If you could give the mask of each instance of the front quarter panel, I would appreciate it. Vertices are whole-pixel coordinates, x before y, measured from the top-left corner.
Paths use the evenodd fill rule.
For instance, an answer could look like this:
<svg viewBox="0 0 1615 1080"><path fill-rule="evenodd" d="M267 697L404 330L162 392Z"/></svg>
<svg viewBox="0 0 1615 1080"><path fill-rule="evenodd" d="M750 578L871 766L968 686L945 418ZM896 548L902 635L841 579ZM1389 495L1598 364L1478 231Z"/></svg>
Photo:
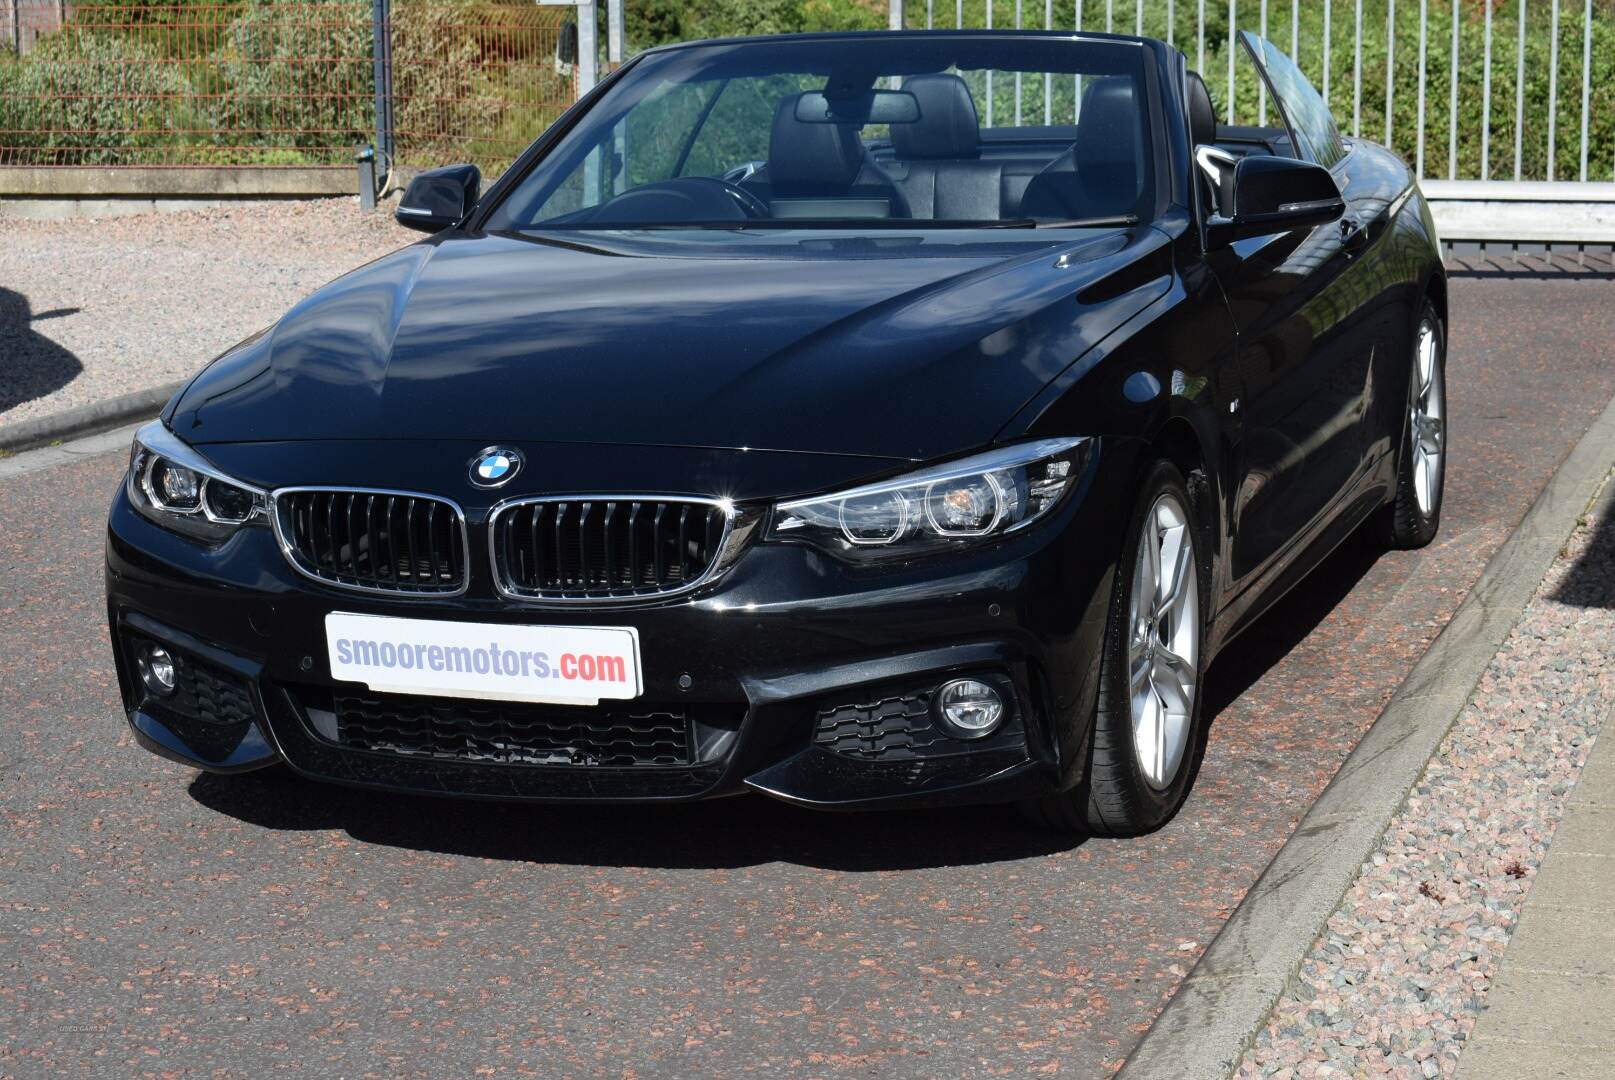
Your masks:
<svg viewBox="0 0 1615 1080"><path fill-rule="evenodd" d="M1204 466L1208 490L1204 523L1214 556L1213 590L1219 599L1227 592L1225 577L1230 466L1239 432L1238 406L1241 387L1234 358L1237 339L1221 286L1206 266L1186 217L1165 221L1160 293L1108 337L1064 371L1005 428L1003 438L1078 433L1103 437L1111 450L1108 467L1142 475L1158 457L1195 458ZM1113 539L1118 552L1123 542L1119 529Z"/></svg>

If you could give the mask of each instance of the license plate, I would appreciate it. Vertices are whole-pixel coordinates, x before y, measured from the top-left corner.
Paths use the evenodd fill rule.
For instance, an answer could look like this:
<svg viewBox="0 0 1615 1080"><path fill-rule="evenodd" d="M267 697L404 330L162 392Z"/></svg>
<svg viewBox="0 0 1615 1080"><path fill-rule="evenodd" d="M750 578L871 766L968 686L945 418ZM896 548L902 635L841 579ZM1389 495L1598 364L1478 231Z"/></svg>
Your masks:
<svg viewBox="0 0 1615 1080"><path fill-rule="evenodd" d="M627 627L523 626L401 618L332 612L325 619L330 668L334 679L363 683L373 691L463 698L590 705L605 699L632 699L643 692L637 628Z"/></svg>

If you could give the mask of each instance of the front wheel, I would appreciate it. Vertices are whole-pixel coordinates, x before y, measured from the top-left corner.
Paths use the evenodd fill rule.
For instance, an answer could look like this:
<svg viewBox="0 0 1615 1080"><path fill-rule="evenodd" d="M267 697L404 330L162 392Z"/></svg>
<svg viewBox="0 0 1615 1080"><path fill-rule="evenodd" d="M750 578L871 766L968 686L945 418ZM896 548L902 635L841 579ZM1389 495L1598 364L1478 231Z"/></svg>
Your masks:
<svg viewBox="0 0 1615 1080"><path fill-rule="evenodd" d="M1206 571L1196 543L1200 535L1183 475L1171 463L1159 462L1147 476L1118 569L1103 646L1098 697L1087 778L1073 790L1022 805L1033 822L1059 830L1111 836L1137 836L1160 828L1175 814L1186 793L1199 742L1199 713Z"/></svg>
<svg viewBox="0 0 1615 1080"><path fill-rule="evenodd" d="M1404 549L1420 548L1430 543L1438 531L1443 493L1447 443L1444 365L1445 341L1441 321L1433 306L1426 302L1422 310L1411 361L1408 401L1401 425L1399 465L1395 499L1385 512L1386 540L1394 547Z"/></svg>

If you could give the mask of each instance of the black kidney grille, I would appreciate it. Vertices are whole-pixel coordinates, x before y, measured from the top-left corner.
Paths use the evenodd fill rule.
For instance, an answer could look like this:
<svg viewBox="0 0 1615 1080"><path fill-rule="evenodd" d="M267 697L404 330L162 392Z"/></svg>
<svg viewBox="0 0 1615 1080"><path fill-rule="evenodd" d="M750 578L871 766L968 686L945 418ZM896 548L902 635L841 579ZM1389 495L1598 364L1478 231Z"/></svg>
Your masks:
<svg viewBox="0 0 1615 1080"><path fill-rule="evenodd" d="M698 582L711 569L725 539L730 517L724 508L713 504L687 501L579 500L520 503L502 509L494 520L492 544L497 577L504 592L521 597L565 599L622 598L676 591Z"/></svg>
<svg viewBox="0 0 1615 1080"><path fill-rule="evenodd" d="M466 587L467 559L464 526L458 509L449 503L424 496L354 490L296 490L277 493L275 501L281 538L295 567L312 577L341 585L375 591L429 595L458 594Z"/></svg>
<svg viewBox="0 0 1615 1080"><path fill-rule="evenodd" d="M691 723L685 711L644 708L569 707L539 704L415 697L400 695L337 695L334 702L339 743L348 748L428 757L509 764L613 767L680 766L692 763Z"/></svg>

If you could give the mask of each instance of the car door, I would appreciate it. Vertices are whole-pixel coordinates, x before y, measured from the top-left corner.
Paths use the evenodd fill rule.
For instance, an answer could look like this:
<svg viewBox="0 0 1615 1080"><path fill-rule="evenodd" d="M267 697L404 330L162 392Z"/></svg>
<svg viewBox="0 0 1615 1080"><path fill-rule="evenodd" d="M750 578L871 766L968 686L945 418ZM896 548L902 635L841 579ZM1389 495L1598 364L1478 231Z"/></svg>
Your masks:
<svg viewBox="0 0 1615 1080"><path fill-rule="evenodd" d="M1367 473L1365 431L1373 341L1354 318L1363 298L1374 291L1359 269L1370 232L1362 226L1362 207L1353 205L1350 153L1340 137L1324 103L1293 63L1268 42L1244 31L1242 41L1279 108L1284 128L1243 148L1250 152L1287 152L1330 169L1348 204L1342 221L1239 241L1210 255L1208 261L1224 286L1239 333L1238 366L1242 383L1242 418L1230 574L1236 595L1289 564L1309 537L1324 526Z"/></svg>

